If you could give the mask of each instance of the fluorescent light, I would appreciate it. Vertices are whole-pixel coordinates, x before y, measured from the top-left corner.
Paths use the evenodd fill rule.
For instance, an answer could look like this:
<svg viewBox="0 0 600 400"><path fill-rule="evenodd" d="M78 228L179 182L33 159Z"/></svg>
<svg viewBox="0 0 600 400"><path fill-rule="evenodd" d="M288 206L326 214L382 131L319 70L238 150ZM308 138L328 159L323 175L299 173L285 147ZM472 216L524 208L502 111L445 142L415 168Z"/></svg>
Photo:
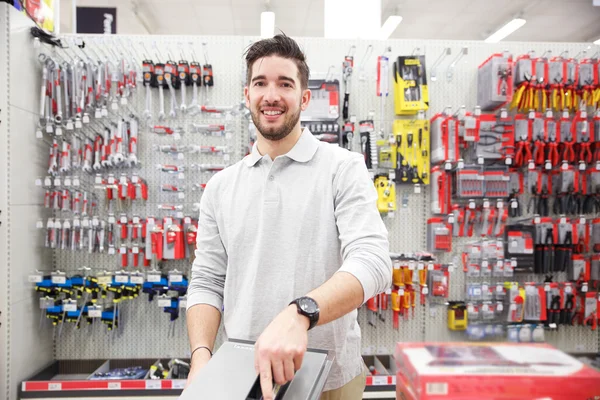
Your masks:
<svg viewBox="0 0 600 400"><path fill-rule="evenodd" d="M600 39L597 40L592 43L595 45L599 45L600 47Z"/></svg>
<svg viewBox="0 0 600 400"><path fill-rule="evenodd" d="M275 22L275 16L274 12L269 11L261 12L261 38L270 38L274 36Z"/></svg>
<svg viewBox="0 0 600 400"><path fill-rule="evenodd" d="M381 28L380 33L380 40L384 40L388 39L395 30L402 20L401 16L392 15L387 18L387 19Z"/></svg>
<svg viewBox="0 0 600 400"><path fill-rule="evenodd" d="M501 28L486 39L485 40L486 43L497 43L499 42L526 24L526 20L521 18L516 18L509 22Z"/></svg>
<svg viewBox="0 0 600 400"><path fill-rule="evenodd" d="M381 0L324 0L324 37L331 39L378 39L381 27Z"/></svg>

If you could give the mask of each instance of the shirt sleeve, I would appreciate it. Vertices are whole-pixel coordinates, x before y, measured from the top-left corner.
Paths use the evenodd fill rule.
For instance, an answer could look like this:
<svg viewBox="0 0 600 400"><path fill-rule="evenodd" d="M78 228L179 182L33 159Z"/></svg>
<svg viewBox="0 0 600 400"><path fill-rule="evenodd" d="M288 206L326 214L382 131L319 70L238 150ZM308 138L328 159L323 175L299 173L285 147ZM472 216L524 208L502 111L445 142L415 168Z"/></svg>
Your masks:
<svg viewBox="0 0 600 400"><path fill-rule="evenodd" d="M388 289L392 282L392 264L389 254L389 247L388 232L377 208L377 193L363 159L359 156L353 157L342 163L334 179L335 209L335 216L340 238L343 263L339 270L350 273L358 279L364 289L364 303L375 295Z"/></svg>
<svg viewBox="0 0 600 400"><path fill-rule="evenodd" d="M214 193L213 186L208 182L200 202L200 206L196 244L195 257L192 267L191 278L187 293L187 309L199 304L205 304L212 305L221 312L223 304L223 297L227 263L227 255L219 233L212 197Z"/></svg>

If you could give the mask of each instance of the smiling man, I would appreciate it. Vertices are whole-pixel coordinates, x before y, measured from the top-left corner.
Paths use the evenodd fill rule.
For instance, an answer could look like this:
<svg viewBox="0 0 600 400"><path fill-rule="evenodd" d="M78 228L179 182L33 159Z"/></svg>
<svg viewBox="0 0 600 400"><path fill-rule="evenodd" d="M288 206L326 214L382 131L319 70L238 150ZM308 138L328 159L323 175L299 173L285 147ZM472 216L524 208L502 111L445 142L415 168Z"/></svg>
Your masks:
<svg viewBox="0 0 600 400"><path fill-rule="evenodd" d="M361 400L365 384L365 369L361 356L361 335L357 320L357 310L366 300L390 287L392 272L387 231L376 208L377 194L361 155L317 140L307 129L301 130L300 115L310 102L311 93L308 88L309 70L304 55L295 41L283 34L253 44L245 54L248 71L245 99L258 133L252 152L241 161L214 176L207 185L201 200L196 253L188 295L187 323L192 352L189 382L210 359L222 316L227 337L256 341L255 368L260 377L265 400L273 400L273 383L282 384L293 379L308 347L331 350L336 357L321 399Z"/></svg>

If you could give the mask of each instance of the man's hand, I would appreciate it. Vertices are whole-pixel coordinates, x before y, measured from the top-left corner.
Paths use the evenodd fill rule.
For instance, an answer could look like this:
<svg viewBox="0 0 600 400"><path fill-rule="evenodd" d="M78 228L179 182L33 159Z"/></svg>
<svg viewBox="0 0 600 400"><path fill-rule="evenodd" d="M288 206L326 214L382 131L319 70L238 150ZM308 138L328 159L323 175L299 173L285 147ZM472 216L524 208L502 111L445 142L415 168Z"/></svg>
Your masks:
<svg viewBox="0 0 600 400"><path fill-rule="evenodd" d="M309 321L307 317L298 314L296 305L289 306L276 317L263 332L255 344L255 368L260 377L261 388L264 400L273 400L273 379L277 384L282 385L292 380L295 372L300 369L307 346Z"/></svg>
<svg viewBox="0 0 600 400"><path fill-rule="evenodd" d="M190 360L191 364L190 372L189 372L188 376L184 390L187 389L192 382L194 378L203 367L210 361L211 357L209 352L204 349L198 349L193 355L192 359Z"/></svg>

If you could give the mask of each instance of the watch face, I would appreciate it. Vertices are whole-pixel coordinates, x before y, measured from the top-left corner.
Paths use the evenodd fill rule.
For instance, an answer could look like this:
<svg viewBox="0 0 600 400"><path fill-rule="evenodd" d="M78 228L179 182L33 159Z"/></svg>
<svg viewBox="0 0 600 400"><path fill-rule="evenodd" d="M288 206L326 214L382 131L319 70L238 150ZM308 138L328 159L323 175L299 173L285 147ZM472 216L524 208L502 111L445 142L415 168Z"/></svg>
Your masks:
<svg viewBox="0 0 600 400"><path fill-rule="evenodd" d="M298 303L302 311L309 314L313 314L317 312L318 310L317 305L315 301L309 298L301 298Z"/></svg>

